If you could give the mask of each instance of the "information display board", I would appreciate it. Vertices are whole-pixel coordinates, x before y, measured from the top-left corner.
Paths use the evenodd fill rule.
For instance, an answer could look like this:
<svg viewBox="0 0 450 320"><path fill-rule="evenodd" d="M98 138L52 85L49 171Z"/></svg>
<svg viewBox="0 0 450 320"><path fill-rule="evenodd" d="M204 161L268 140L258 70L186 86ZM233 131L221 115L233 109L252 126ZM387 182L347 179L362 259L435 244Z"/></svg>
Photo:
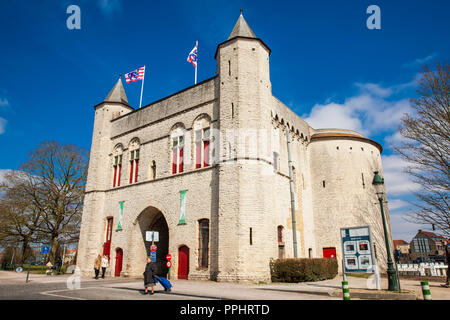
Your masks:
<svg viewBox="0 0 450 320"><path fill-rule="evenodd" d="M341 228L341 235L344 269L345 273L374 273L374 268L373 246L372 244L370 227L368 226L361 227Z"/></svg>

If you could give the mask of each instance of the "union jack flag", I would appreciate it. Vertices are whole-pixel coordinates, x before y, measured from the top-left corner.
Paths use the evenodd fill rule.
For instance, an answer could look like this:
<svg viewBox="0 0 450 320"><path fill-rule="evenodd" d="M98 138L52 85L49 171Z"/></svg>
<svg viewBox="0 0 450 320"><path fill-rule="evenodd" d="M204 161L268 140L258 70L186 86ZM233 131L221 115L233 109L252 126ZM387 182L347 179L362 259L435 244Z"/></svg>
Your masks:
<svg viewBox="0 0 450 320"><path fill-rule="evenodd" d="M143 80L144 78L145 70L145 66L140 68L126 74L125 75L126 82L128 83L136 81Z"/></svg>
<svg viewBox="0 0 450 320"><path fill-rule="evenodd" d="M198 56L197 47L197 43L196 45L192 50L189 55L187 59L187 61L191 63L196 67L197 67Z"/></svg>

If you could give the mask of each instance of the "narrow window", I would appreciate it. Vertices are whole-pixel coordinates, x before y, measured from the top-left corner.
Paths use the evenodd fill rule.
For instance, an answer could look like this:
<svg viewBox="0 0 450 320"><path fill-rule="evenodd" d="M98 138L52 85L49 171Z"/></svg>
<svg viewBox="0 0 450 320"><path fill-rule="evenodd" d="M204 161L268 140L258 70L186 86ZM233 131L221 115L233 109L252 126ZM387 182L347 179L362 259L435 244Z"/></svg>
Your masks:
<svg viewBox="0 0 450 320"><path fill-rule="evenodd" d="M130 172L129 183L131 184L132 182L134 166L134 151L131 151L130 166Z"/></svg>
<svg viewBox="0 0 450 320"><path fill-rule="evenodd" d="M228 64L228 70L229 72L228 71L230 77L231 75L231 62L229 59Z"/></svg>
<svg viewBox="0 0 450 320"><path fill-rule="evenodd" d="M249 235L250 245L254 244L253 243L253 239L252 228L250 228L249 231Z"/></svg>
<svg viewBox="0 0 450 320"><path fill-rule="evenodd" d="M309 248L308 251L308 257L311 258L312 258L312 248Z"/></svg>
<svg viewBox="0 0 450 320"><path fill-rule="evenodd" d="M195 168L200 168L201 166L201 156L202 146L201 148L202 140L202 130L196 130L195 135L196 154L196 161Z"/></svg>
<svg viewBox="0 0 450 320"><path fill-rule="evenodd" d="M122 155L119 156L118 169L117 185L118 186L120 186L121 176L122 159Z"/></svg>
<svg viewBox="0 0 450 320"><path fill-rule="evenodd" d="M279 167L279 154L277 152L273 152L273 168L274 172L277 172Z"/></svg>
<svg viewBox="0 0 450 320"><path fill-rule="evenodd" d="M362 172L361 174L362 184L363 188L365 188L364 174Z"/></svg>
<svg viewBox="0 0 450 320"><path fill-rule="evenodd" d="M323 180L322 183L323 184L323 188L325 188L325 180Z"/></svg>
<svg viewBox="0 0 450 320"><path fill-rule="evenodd" d="M178 172L183 172L184 165L183 161L184 153L184 136L179 136L172 139L172 173L174 174Z"/></svg>
<svg viewBox="0 0 450 320"><path fill-rule="evenodd" d="M278 242L279 243L283 243L283 226L278 226L277 230Z"/></svg>
<svg viewBox="0 0 450 320"><path fill-rule="evenodd" d="M204 130L203 128L203 165L205 166L209 166L209 154L210 136L210 130L209 128L205 128Z"/></svg>
<svg viewBox="0 0 450 320"><path fill-rule="evenodd" d="M232 118L234 118L234 105L235 104L231 103L231 110Z"/></svg>
<svg viewBox="0 0 450 320"><path fill-rule="evenodd" d="M153 159L151 166L151 178L153 181L156 177L156 163Z"/></svg>
<svg viewBox="0 0 450 320"><path fill-rule="evenodd" d="M284 259L285 255L285 246L283 240L283 226L278 226L277 229L278 250L278 258L280 259Z"/></svg>
<svg viewBox="0 0 450 320"><path fill-rule="evenodd" d="M113 188L117 186L120 186L121 166L122 160L122 155L119 155L114 157L113 172Z"/></svg>
<svg viewBox="0 0 450 320"><path fill-rule="evenodd" d="M208 267L208 263L209 241L209 220L207 219L201 219L203 220L199 220L199 267L203 268L207 268Z"/></svg>
<svg viewBox="0 0 450 320"><path fill-rule="evenodd" d="M209 163L210 143L210 128L200 129L195 131L195 145L196 153L195 168L199 168L209 166L210 162Z"/></svg>
<svg viewBox="0 0 450 320"><path fill-rule="evenodd" d="M137 182L138 178L139 155L139 149L135 149L137 150L132 150L130 153L130 173L129 182L130 184L133 183Z"/></svg>
<svg viewBox="0 0 450 320"><path fill-rule="evenodd" d="M177 153L178 147L177 149L178 142L178 138L174 138L172 142L172 172L173 174L177 173L177 160L178 158Z"/></svg>

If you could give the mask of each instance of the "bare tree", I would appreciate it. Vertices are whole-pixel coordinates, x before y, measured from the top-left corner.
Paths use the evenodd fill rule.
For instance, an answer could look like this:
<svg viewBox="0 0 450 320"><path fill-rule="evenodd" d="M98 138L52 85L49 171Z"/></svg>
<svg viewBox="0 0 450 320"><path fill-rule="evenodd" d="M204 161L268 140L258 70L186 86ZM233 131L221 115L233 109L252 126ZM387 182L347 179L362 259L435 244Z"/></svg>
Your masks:
<svg viewBox="0 0 450 320"><path fill-rule="evenodd" d="M38 230L42 222L40 210L32 205L32 200L25 191L26 181L24 174L19 171L11 171L4 175L8 183L3 183L0 187L2 194L0 201L0 215L1 219L0 230L0 242L14 247L18 244L22 245L19 260L21 264L25 263L28 257L32 256L32 251L30 245L34 242L38 242L40 237Z"/></svg>
<svg viewBox="0 0 450 320"><path fill-rule="evenodd" d="M20 167L27 179L24 189L27 197L31 199L32 205L40 214L42 222L37 230L48 238L51 246L50 255L50 260L53 264L59 255L59 247L60 241L72 242L78 239L81 220L82 208L87 171L88 159L88 150L72 145L53 142L43 142L30 156L27 162Z"/></svg>
<svg viewBox="0 0 450 320"><path fill-rule="evenodd" d="M449 93L450 67L447 63L443 65L436 63L436 71L432 71L425 65L418 81L418 97L410 100L415 114L407 114L401 119L400 132L405 139L395 150L408 162L407 172L413 177L413 181L421 186L421 190L414 193L418 201L414 202L416 209L413 213L412 220L417 223L424 224L432 224L445 235L450 235L450 209L449 204L450 182L450 100Z"/></svg>

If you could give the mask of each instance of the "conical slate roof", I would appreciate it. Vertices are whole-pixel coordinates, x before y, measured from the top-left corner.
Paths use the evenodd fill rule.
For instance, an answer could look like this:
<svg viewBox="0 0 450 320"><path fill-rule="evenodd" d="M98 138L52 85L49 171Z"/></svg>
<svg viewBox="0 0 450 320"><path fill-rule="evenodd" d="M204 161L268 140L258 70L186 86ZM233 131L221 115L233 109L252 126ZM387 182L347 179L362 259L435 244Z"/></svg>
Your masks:
<svg viewBox="0 0 450 320"><path fill-rule="evenodd" d="M242 10L241 9L241 13L228 39L229 40L236 37L240 36L243 37L256 38L255 34L253 32L245 20L242 14Z"/></svg>
<svg viewBox="0 0 450 320"><path fill-rule="evenodd" d="M125 91L120 78L116 84L105 99L104 102L115 102L124 103L128 105L127 95L126 97Z"/></svg>

